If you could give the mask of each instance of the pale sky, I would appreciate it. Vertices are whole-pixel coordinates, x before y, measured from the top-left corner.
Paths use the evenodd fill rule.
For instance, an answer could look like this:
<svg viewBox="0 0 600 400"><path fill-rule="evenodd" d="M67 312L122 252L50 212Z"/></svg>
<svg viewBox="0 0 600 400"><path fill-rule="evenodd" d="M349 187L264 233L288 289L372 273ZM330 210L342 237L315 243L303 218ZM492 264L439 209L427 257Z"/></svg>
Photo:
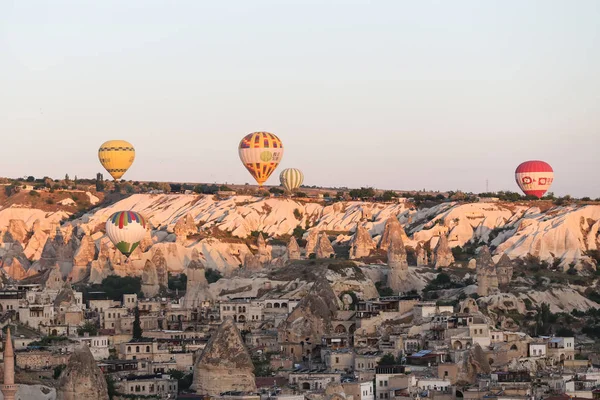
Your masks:
<svg viewBox="0 0 600 400"><path fill-rule="evenodd" d="M253 182L238 158L237 145L245 134L263 129L281 137L285 148L284 159L267 184L278 184L278 173L287 166L303 169L307 185L444 190L484 191L487 178L491 190L517 190L513 171L522 160L543 159L555 168L554 194L600 197L600 0L349 1L303 0L174 1L132 0L63 1L0 0L0 176L42 175L92 177L102 170L96 155L99 145L109 139L126 139L135 145L137 158L125 179L191 182Z"/></svg>

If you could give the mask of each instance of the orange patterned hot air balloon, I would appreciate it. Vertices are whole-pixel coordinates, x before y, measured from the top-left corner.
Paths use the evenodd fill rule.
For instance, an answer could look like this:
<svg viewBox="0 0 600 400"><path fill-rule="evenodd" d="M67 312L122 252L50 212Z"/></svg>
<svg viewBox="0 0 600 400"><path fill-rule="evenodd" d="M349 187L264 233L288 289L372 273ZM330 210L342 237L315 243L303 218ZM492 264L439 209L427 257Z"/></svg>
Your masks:
<svg viewBox="0 0 600 400"><path fill-rule="evenodd" d="M239 155L242 162L247 169L261 187L275 170L281 161L284 151L282 142L276 135L266 132L254 132L244 137L239 144Z"/></svg>

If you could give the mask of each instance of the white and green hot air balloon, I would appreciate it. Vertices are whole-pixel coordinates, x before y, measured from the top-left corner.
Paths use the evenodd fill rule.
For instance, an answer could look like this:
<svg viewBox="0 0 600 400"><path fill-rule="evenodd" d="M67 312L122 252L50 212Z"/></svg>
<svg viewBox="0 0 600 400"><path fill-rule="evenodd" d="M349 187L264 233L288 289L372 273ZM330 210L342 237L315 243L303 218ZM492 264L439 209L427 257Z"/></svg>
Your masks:
<svg viewBox="0 0 600 400"><path fill-rule="evenodd" d="M304 175L299 169L293 168L287 168L282 171L280 175L280 181L282 186L290 193L299 188L302 184L304 179Z"/></svg>

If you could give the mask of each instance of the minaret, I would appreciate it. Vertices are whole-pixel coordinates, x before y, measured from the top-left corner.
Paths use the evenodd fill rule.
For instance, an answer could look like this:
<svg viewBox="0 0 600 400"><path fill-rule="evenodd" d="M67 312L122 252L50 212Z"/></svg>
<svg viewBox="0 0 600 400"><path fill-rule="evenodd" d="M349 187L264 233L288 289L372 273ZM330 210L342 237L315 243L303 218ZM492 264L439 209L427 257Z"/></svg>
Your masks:
<svg viewBox="0 0 600 400"><path fill-rule="evenodd" d="M1 387L1 390L4 396L4 400L15 400L15 395L17 391L18 387L15 383L15 376L14 365L15 365L13 345L11 339L10 324L7 329L6 341L4 348L4 383Z"/></svg>

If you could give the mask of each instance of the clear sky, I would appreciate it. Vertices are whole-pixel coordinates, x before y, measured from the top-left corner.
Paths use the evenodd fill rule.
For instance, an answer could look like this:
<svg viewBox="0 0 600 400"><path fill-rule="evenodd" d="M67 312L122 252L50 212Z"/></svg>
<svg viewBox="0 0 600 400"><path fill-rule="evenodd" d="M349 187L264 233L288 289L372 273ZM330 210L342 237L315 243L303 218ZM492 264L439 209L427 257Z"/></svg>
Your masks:
<svg viewBox="0 0 600 400"><path fill-rule="evenodd" d="M555 168L554 194L600 197L600 0L487 0L455 1L209 0L87 0L0 0L0 176L42 175L91 177L102 170L97 158L98 145L109 139L126 139L136 146L137 158L125 179L244 183L253 181L236 154L239 141L245 134L262 129L277 134L286 146L283 162L268 183L276 184L280 169L294 166L305 171L305 184L355 187L368 185L380 188L484 191L487 178L490 190L517 190L513 170L522 160L543 159Z"/></svg>

